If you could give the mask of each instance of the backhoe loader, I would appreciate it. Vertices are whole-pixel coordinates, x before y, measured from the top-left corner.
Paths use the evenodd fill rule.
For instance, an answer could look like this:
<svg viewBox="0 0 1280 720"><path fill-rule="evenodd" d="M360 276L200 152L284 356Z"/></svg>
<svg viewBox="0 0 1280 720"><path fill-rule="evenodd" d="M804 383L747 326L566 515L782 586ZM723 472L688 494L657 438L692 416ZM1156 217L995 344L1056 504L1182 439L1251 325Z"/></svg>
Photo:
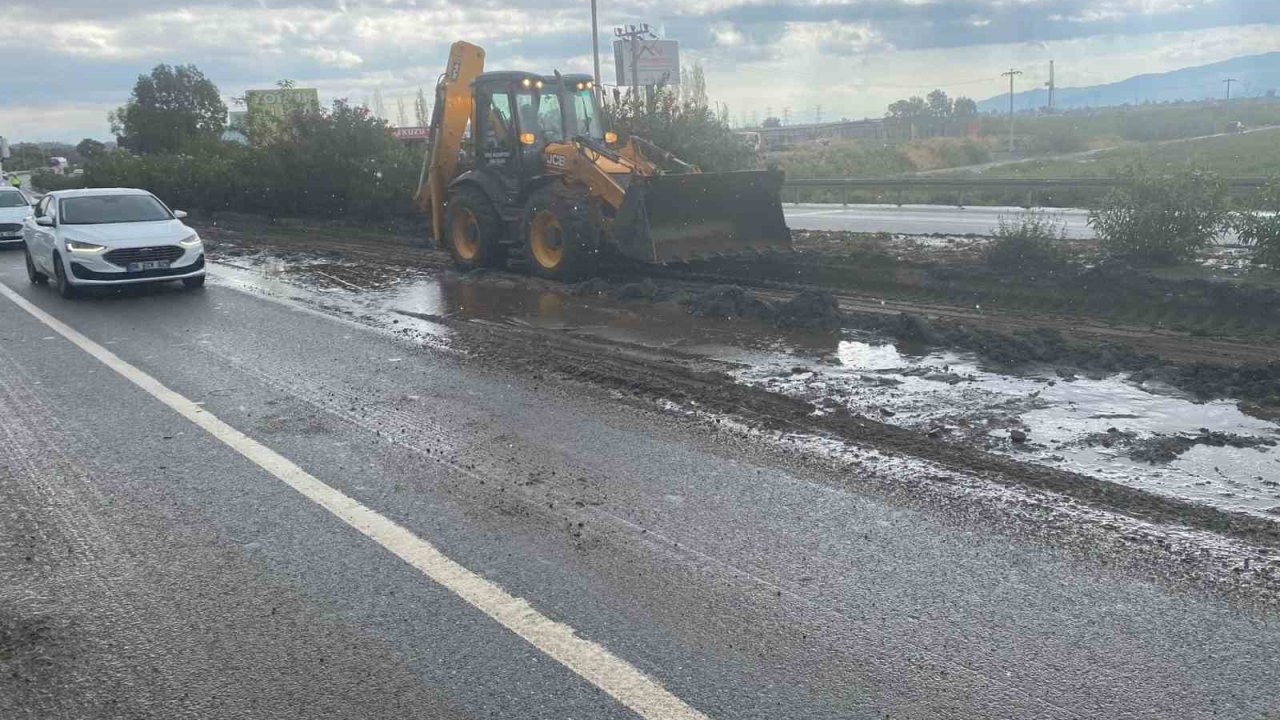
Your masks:
<svg viewBox="0 0 1280 720"><path fill-rule="evenodd" d="M706 173L637 136L620 139L605 123L593 77L583 74L545 75L514 71L484 72L484 50L467 42L455 42L438 84L430 128L430 142L417 192L422 207L431 218L431 233L438 246L448 249L460 270L494 267L520 255L534 274L568 282L592 275L602 254L612 253L643 262L658 264L791 247L780 200L782 173L777 171Z"/></svg>

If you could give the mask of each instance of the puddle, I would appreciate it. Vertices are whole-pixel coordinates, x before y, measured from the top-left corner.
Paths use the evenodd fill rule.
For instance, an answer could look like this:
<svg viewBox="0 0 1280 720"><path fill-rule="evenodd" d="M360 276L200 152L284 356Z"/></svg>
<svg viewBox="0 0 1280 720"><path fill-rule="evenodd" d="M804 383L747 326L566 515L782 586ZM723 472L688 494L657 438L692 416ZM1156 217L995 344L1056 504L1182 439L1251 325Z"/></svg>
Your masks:
<svg viewBox="0 0 1280 720"><path fill-rule="evenodd" d="M1059 376L1051 371L1017 376L988 372L970 355L954 353L913 354L895 346L851 339L842 341L834 354L817 359L744 353L735 358L747 366L736 373L739 381L809 400L822 412L841 406L870 418L924 432L949 441L972 444L1007 455L1228 508L1260 513L1280 506L1280 447L1263 444L1280 442L1280 426L1244 414L1230 401L1195 403L1169 388L1135 385L1122 374L1099 378ZM1260 444L1256 447L1193 445L1167 461L1154 464L1130 457L1164 435Z"/></svg>
<svg viewBox="0 0 1280 720"><path fill-rule="evenodd" d="M329 278L344 280L341 263L327 260L299 263L263 254L214 263L214 281L351 318L376 326L412 326L444 339L449 331L435 319L469 320L538 328L711 357L729 356L743 348L784 352L791 348L811 353L833 352L837 346L831 335L801 331L765 331L753 322L709 322L692 316L675 303L624 302L601 296L574 296L557 287L539 287L536 281L493 275L478 281L450 273L413 276L387 287L354 290L338 282L316 281L311 269L324 267Z"/></svg>

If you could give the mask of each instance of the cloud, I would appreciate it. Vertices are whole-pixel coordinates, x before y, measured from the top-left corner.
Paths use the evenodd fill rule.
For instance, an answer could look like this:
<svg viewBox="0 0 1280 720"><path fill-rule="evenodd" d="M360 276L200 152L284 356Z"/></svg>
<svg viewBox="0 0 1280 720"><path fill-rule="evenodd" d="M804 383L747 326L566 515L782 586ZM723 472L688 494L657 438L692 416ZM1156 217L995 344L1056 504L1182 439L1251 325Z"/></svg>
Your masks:
<svg viewBox="0 0 1280 720"><path fill-rule="evenodd" d="M357 67L363 63L363 59L358 55L346 50L336 50L325 47L317 47L315 48L306 48L300 51L302 55L313 59L322 65L332 67L345 69Z"/></svg>
<svg viewBox="0 0 1280 720"><path fill-rule="evenodd" d="M0 37L0 96L8 107L51 108L48 123L31 125L52 129L87 118L82 108L73 115L55 110L71 103L122 104L137 76L159 63L195 63L230 97L287 77L332 97L348 96L358 101L379 87L388 100L433 85L452 41L465 38L486 47L490 67L575 70L590 69L590 15L581 4L556 0L242 0L6 0L5 31ZM683 0L619 0L601 5L602 71L611 75L611 28L646 20L680 43L685 60L705 63L716 87L733 87L734 102L783 84L788 94L844 92L873 65L886 85L956 72L973 77L979 58L1040 53L1078 41L1093 42L1096 72L1115 80L1129 72L1101 57L1126 53L1118 38L1170 63L1179 56L1220 58L1239 53L1229 35L1212 29L1244 26L1280 28L1280 0ZM933 53L970 58L910 70L908 60ZM837 96L824 101L829 106L861 107L860 98ZM1182 44L1154 47L1141 39L1176 35ZM105 135L105 118L94 133ZM751 73L749 83L733 73ZM839 82L828 79L839 68Z"/></svg>

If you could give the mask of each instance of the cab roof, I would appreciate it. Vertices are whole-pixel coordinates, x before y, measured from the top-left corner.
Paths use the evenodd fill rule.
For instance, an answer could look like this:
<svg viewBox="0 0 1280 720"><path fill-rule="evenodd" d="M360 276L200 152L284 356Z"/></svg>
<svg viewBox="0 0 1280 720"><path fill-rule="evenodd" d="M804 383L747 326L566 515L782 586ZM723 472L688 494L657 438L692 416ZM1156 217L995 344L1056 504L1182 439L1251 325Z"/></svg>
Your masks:
<svg viewBox="0 0 1280 720"><path fill-rule="evenodd" d="M556 81L555 75L541 75L536 73L521 71L492 71L482 73L473 80L473 85L496 83L509 83L514 84L526 79L533 81L541 80L547 86L553 85ZM572 83L592 81L594 76L584 73L568 73L561 76L567 85Z"/></svg>

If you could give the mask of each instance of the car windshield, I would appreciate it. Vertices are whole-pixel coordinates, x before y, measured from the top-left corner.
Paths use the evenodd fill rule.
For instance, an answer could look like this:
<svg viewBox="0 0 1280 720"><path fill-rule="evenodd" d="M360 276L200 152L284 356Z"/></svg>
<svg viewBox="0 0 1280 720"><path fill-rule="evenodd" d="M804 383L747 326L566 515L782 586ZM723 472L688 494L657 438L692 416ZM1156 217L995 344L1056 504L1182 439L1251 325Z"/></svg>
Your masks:
<svg viewBox="0 0 1280 720"><path fill-rule="evenodd" d="M23 207L28 205L26 198L22 193L14 191L7 191L5 192L0 192L0 208L15 207Z"/></svg>
<svg viewBox="0 0 1280 720"><path fill-rule="evenodd" d="M62 224L73 225L106 224L161 221L172 219L171 215L160 202L150 195L105 195L101 196L78 197L62 200Z"/></svg>

